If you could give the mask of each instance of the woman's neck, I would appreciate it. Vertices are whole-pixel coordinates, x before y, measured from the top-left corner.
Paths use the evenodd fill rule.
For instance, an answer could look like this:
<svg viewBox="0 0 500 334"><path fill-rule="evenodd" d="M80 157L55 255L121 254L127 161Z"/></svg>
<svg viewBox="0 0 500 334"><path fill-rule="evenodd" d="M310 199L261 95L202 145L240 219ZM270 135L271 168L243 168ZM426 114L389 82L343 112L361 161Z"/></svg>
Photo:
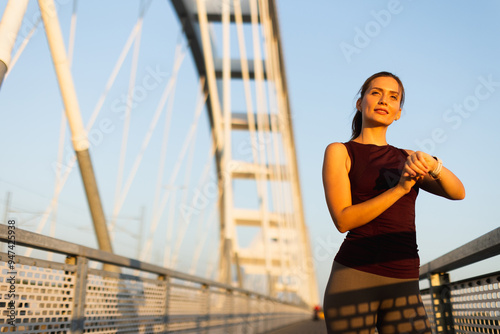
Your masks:
<svg viewBox="0 0 500 334"><path fill-rule="evenodd" d="M363 128L359 136L353 140L353 141L364 144L372 144L381 146L382 145L387 145L386 136L386 132L387 128L386 127L382 129L380 128Z"/></svg>

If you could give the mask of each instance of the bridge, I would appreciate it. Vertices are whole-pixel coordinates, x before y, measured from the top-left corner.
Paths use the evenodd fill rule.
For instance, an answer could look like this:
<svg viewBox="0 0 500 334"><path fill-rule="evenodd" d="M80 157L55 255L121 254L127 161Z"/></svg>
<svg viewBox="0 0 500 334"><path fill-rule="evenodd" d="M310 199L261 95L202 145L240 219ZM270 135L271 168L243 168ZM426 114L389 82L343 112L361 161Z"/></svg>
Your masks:
<svg viewBox="0 0 500 334"><path fill-rule="evenodd" d="M41 109L48 113L38 121L49 124L46 133L59 133L59 138L52 138L57 150L57 160L46 162L36 180L54 180L53 191L44 210L32 212L11 204L13 194L7 193L3 223L1 227L0 332L45 333L283 333L312 320L312 308L320 303L308 233L303 210L291 114L275 0L174 0L162 2L143 1L136 3L137 15L125 29L129 34L106 36L109 17L96 15L83 3L47 0L10 0L6 5L0 25L0 74L3 92L13 89L9 82L15 79L13 69L32 43L37 31L44 31L47 59L50 55L53 82L45 84L52 93L40 98ZM438 333L499 332L500 274L494 267L491 274L451 283L446 272L500 254L499 229L421 267L421 279L429 281L430 288L421 291L434 329ZM96 46L91 52L78 48L77 30L81 39L90 38ZM150 42L157 48L143 56L141 49ZM177 37L158 46L167 32ZM87 202L88 212L82 212L74 203ZM52 111L61 110L60 127ZM45 202L28 196L25 202ZM159 129L158 122L164 121L163 132ZM50 187L45 181L39 187Z"/></svg>

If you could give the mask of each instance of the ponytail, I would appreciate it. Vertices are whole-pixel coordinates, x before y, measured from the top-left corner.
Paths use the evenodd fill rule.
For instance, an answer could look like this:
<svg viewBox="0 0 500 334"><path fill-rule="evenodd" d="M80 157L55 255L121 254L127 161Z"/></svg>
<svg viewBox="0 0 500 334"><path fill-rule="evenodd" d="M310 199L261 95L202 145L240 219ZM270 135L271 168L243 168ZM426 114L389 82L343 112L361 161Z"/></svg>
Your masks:
<svg viewBox="0 0 500 334"><path fill-rule="evenodd" d="M361 134L362 124L362 114L360 110L356 110L356 112L353 118L352 123L352 134L350 140L352 140L356 138Z"/></svg>

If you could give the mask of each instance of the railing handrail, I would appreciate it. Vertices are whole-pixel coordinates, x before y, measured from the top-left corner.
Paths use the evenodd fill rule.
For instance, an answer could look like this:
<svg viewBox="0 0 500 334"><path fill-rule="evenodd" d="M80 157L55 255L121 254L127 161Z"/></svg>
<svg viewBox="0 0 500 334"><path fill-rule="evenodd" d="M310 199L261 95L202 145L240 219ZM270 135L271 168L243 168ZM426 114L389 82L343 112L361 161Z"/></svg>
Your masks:
<svg viewBox="0 0 500 334"><path fill-rule="evenodd" d="M253 291L240 288L208 279L199 277L145 262L111 253L62 240L21 229L15 227L15 244L19 246L23 246L45 251L56 253L68 256L78 256L103 263L139 270L168 277L212 287L214 287L253 296L282 304L294 306L305 307L305 304L298 304L285 301ZM8 226L0 223L0 242L8 242Z"/></svg>
<svg viewBox="0 0 500 334"><path fill-rule="evenodd" d="M499 227L441 256L425 264L420 266L420 279L424 279L428 278L428 275L434 273L445 272L463 267L500 254L500 227Z"/></svg>

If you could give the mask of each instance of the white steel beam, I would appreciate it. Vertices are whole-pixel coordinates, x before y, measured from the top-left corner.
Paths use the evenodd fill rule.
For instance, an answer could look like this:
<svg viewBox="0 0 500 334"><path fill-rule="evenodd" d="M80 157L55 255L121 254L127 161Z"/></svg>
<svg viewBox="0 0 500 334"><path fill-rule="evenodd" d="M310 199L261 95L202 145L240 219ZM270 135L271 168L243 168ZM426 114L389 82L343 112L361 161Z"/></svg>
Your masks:
<svg viewBox="0 0 500 334"><path fill-rule="evenodd" d="M308 282L303 284L302 297L311 304L316 304L318 300L317 284L313 266L311 265L312 261L312 257L309 237L306 225L302 203L300 184L298 173L296 153L293 135L293 129L287 92L286 79L286 73L279 42L280 37L275 2L267 0L259 0L263 8L263 16L267 18L264 30L268 30L268 50L269 58L274 63L269 67L273 67L273 72L277 77L273 79L276 87L279 106L278 111L282 114L279 118L286 124L283 127L283 134L287 164L289 168L289 175L293 189L293 193L292 204L295 212L297 212L295 223L298 240L298 244L302 246L299 250L298 258L300 259L299 267L307 269L308 273Z"/></svg>
<svg viewBox="0 0 500 334"><path fill-rule="evenodd" d="M253 40L254 61L256 93L257 109L258 112L257 117L258 129L265 129L263 122L267 121L263 116L267 110L265 96L263 88L263 84L265 79L263 71L259 25L259 9L256 0L250 0L250 5L251 21ZM259 201L263 216L262 223L262 237L264 250L266 254L270 254L269 219L268 198L267 179L263 173L257 174L257 186L259 190ZM266 257L265 267L269 277L268 286L269 294L273 296L271 271L272 265L270 258ZM269 148L265 146L260 148L259 153L259 163L263 166L266 162L265 150ZM259 130L259 137L263 138L262 130Z"/></svg>
<svg viewBox="0 0 500 334"><path fill-rule="evenodd" d="M10 0L7 4L1 21L0 22L0 86L1 86L10 64L12 51L25 13L28 5L28 0Z"/></svg>
<svg viewBox="0 0 500 334"><path fill-rule="evenodd" d="M239 112L233 112L231 121L232 123L232 130L237 130L250 131L250 125L249 118L247 113ZM275 123L279 124L279 116L275 114L270 114L268 115L269 119L270 124ZM255 121L256 116L257 118L257 114L254 114L252 118L253 118L254 123L253 124L254 129L258 128L258 124ZM263 132L266 132L266 129L258 129Z"/></svg>
<svg viewBox="0 0 500 334"><path fill-rule="evenodd" d="M72 135L72 143L77 156L91 214L98 243L100 249L109 252L113 251L99 194L97 184L88 149L89 143L85 129L83 125L76 93L68 60L54 0L39 0L39 5L46 32L47 38L53 61L66 114ZM106 265L104 269L116 271L116 267Z"/></svg>
<svg viewBox="0 0 500 334"><path fill-rule="evenodd" d="M237 59L231 59L231 79L243 79L243 69L241 64L241 60ZM214 66L217 79L222 79L223 75L222 62L224 61L221 59L214 59ZM255 62L252 60L247 60L248 74L249 79L255 79ZM266 68L267 67L263 66L263 72L266 76Z"/></svg>
<svg viewBox="0 0 500 334"><path fill-rule="evenodd" d="M259 182L263 182L266 180L279 180L286 179L286 175L288 167L285 165L278 166L276 165L270 165L266 166L262 164L240 161L233 161L231 164L232 167L231 172L233 174L233 178L238 179L255 179L262 180ZM280 171L284 177L280 179L278 176L278 171Z"/></svg>

